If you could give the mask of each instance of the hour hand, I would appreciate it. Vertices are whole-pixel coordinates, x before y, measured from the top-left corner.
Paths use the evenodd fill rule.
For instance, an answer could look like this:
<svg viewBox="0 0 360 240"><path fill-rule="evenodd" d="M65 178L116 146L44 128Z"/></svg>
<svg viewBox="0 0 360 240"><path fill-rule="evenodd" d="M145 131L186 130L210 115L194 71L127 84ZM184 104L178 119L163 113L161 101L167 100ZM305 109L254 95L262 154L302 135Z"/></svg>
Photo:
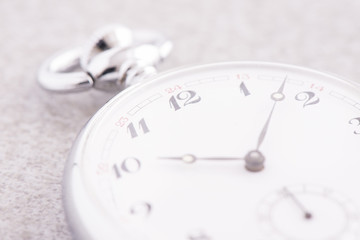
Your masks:
<svg viewBox="0 0 360 240"><path fill-rule="evenodd" d="M186 163L194 163L198 160L217 160L221 161L236 160L244 160L244 158L240 157L202 157L198 157L192 154L184 154L186 155L178 156L159 157L157 159L178 160L182 161Z"/></svg>

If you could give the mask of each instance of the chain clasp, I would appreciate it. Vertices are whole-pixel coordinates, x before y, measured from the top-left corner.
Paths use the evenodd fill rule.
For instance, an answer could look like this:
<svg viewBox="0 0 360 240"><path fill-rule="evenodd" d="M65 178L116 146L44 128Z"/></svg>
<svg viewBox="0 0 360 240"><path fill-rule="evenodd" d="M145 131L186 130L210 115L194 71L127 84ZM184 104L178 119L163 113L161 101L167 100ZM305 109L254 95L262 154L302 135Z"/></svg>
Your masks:
<svg viewBox="0 0 360 240"><path fill-rule="evenodd" d="M156 66L168 56L172 49L172 43L157 32L144 30L131 31L123 26L110 26L96 32L84 46L61 52L46 60L41 67L38 74L38 80L41 86L47 90L57 92L74 92L86 90L92 88L109 92L119 92L127 87L143 80L157 72Z"/></svg>

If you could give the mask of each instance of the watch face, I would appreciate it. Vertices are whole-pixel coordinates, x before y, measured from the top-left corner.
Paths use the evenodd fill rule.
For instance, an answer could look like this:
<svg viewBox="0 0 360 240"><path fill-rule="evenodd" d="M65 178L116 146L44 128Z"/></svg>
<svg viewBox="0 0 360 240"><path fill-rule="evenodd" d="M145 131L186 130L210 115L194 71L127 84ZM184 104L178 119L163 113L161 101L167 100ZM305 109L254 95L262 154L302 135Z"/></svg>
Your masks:
<svg viewBox="0 0 360 240"><path fill-rule="evenodd" d="M241 239L256 240L282 239L291 240L354 240L360 238L359 232L360 178L360 87L327 74L288 65L244 62L207 65L169 72L122 92L109 102L92 118L79 136L74 146L65 175L65 203L68 220L77 237L87 239L162 240L237 240Z"/></svg>

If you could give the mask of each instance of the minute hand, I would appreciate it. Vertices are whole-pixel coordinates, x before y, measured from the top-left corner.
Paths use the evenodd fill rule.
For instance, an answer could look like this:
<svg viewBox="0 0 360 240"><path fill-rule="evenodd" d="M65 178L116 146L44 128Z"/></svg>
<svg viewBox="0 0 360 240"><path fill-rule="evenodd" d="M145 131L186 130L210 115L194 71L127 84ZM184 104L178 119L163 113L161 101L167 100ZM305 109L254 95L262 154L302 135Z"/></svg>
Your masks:
<svg viewBox="0 0 360 240"><path fill-rule="evenodd" d="M259 136L257 146L255 150L250 151L246 154L244 158L245 162L245 168L250 171L254 172L258 172L262 170L263 170L264 166L265 157L264 156L259 149L265 138L271 119L276 105L278 101L281 101L285 99L285 96L283 92L287 78L287 76L286 76L283 81L278 91L271 94L271 98L274 102L272 108L264 126Z"/></svg>
<svg viewBox="0 0 360 240"><path fill-rule="evenodd" d="M259 149L266 135L269 125L270 122L276 105L278 101L281 101L285 99L285 95L283 93L285 85L287 78L287 76L286 76L280 87L277 92L275 92L271 95L271 99L274 100L274 103L270 113L264 126L259 136L256 150L260 150Z"/></svg>

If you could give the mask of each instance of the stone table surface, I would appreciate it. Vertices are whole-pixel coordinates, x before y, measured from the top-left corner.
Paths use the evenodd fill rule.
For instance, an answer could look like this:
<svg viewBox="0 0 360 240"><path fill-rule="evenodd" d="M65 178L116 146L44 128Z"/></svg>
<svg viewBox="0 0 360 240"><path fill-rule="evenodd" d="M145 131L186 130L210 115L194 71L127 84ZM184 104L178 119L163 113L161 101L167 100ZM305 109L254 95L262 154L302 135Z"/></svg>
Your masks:
<svg viewBox="0 0 360 240"><path fill-rule="evenodd" d="M90 91L77 94L63 95L45 92L37 83L37 72L42 62L56 51L83 44L94 30L105 25L119 23L134 28L145 28L157 30L168 36L174 43L174 49L171 55L160 68L164 70L179 66L222 61L232 61L255 60L280 62L304 66L327 72L331 72L360 82L360 0L293 0L154 0L150 1L142 0L65 0L61 1L21 0L0 0L0 183L0 239L72 239L66 223L62 203L61 185L64 165L74 138L85 123L111 96L102 92Z"/></svg>

